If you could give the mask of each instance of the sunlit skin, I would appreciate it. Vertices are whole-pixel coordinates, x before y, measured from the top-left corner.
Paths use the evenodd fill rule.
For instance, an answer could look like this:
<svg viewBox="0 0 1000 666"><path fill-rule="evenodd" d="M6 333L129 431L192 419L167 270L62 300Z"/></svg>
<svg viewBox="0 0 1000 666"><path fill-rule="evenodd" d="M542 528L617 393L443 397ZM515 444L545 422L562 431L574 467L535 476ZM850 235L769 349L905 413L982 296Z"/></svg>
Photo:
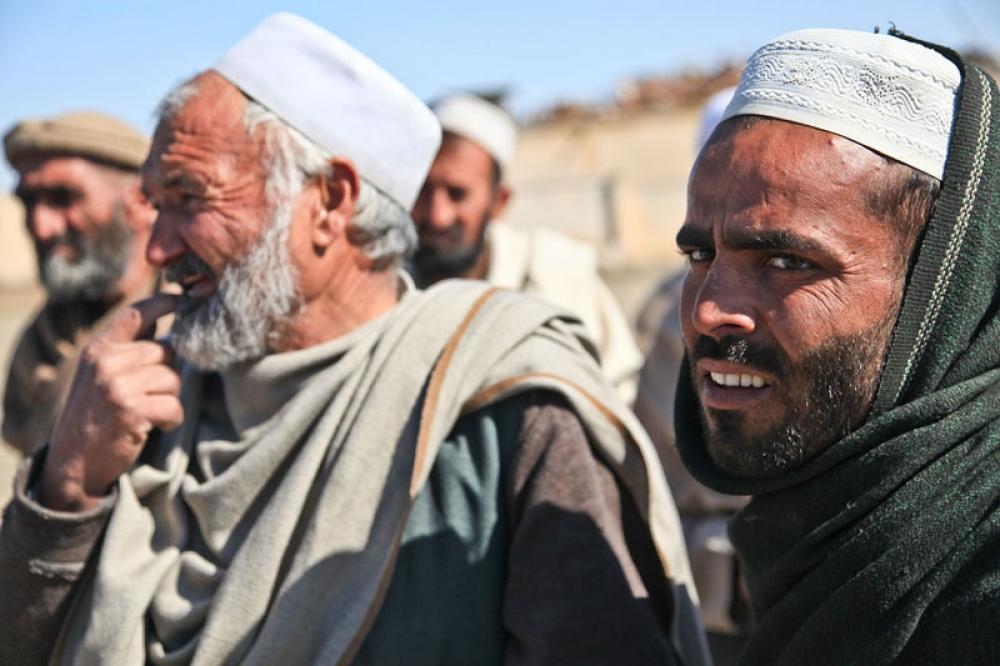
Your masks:
<svg viewBox="0 0 1000 666"><path fill-rule="evenodd" d="M486 224L501 215L510 199L510 189L502 183L494 183L492 158L479 144L462 137L447 132L412 211L421 245L447 251L475 246L482 236ZM488 268L488 253L483 252L476 264L462 275L440 276L435 277L462 277L480 279L486 276Z"/></svg>
<svg viewBox="0 0 1000 666"><path fill-rule="evenodd" d="M259 133L249 137L241 118L247 102L239 90L219 75L209 72L197 78L199 93L172 118L157 129L151 153L143 170L144 190L159 210L146 255L152 265L164 268L191 251L212 268L211 276L191 276L189 291L196 296L210 297L225 266L235 259L242 258L262 233L272 209L265 195L266 166L261 159L263 140ZM312 178L293 203L293 220L289 241L290 256L299 278L298 291L306 305L288 325L281 343L273 351L284 351L310 346L339 336L392 307L398 299L396 277L392 271L375 271L360 249L346 241L346 228L356 202L360 179L350 159L334 158L332 179Z"/></svg>
<svg viewBox="0 0 1000 666"><path fill-rule="evenodd" d="M866 208L864 193L889 165L882 157L844 138L817 129L778 120L767 120L735 132L724 124L697 161L689 184L688 211L676 243L689 258L690 270L682 292L682 328L689 355L702 335L718 341L730 335L785 355L789 368L784 377L743 362L696 357L691 372L709 431L709 451L719 463L721 448L735 443L711 440L720 419L738 415L742 438L770 432L789 418L789 404L807 392L811 377L803 376L799 364L828 341L868 331L898 308L904 282L896 233L887 221L874 217ZM720 386L711 380L710 373L762 375L767 384L761 388ZM809 442L808 458L833 442Z"/></svg>
<svg viewBox="0 0 1000 666"><path fill-rule="evenodd" d="M25 207L25 222L39 257L62 255L72 263L79 255L75 245L64 241L66 234L72 230L91 238L110 223L117 206L123 207L125 219L135 234L129 251L131 255L127 270L106 300L113 301L122 295L130 293L149 280L152 272L144 258L144 251L155 213L141 195L137 178L97 164L83 157L66 155L30 154L19 157L15 164L19 177L16 193Z"/></svg>
<svg viewBox="0 0 1000 666"><path fill-rule="evenodd" d="M149 263L164 269L191 251L210 267L212 275L186 275L181 281L191 298L208 298L217 287L214 281L229 263L242 258L262 235L272 209L266 198L262 129L249 136L240 119L247 103L240 92L219 75L209 71L196 79L197 92L174 116L157 127L151 152L143 170L143 190L159 211L146 253ZM133 464L153 427L170 431L184 421L179 378L173 353L168 344L143 339L157 319L177 308L178 296L160 295L127 308L85 348L63 410L56 422L42 473L39 500L56 510L79 511L94 507L107 492L110 485ZM300 349L334 339L390 309L398 301L398 278L392 269L379 269L347 238L346 229L357 200L360 179L350 159L331 158L332 177L310 179L295 199L288 243L290 258L298 275L297 288L304 304L285 325L272 352Z"/></svg>

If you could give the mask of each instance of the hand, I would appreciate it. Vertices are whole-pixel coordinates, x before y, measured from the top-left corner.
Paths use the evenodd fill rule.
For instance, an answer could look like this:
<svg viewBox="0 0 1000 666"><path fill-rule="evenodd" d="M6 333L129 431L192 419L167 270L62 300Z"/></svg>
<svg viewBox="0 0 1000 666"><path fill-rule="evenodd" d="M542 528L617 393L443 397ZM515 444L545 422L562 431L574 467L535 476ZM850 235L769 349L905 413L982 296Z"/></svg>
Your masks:
<svg viewBox="0 0 1000 666"><path fill-rule="evenodd" d="M135 462L152 428L171 430L183 422L183 410L179 399L180 378L173 366L173 352L166 343L140 339L151 332L157 319L173 311L179 301L175 295L159 294L125 308L82 351L67 399L54 427L42 473L39 500L44 506L61 511L82 511L93 507L106 495L110 487Z"/></svg>

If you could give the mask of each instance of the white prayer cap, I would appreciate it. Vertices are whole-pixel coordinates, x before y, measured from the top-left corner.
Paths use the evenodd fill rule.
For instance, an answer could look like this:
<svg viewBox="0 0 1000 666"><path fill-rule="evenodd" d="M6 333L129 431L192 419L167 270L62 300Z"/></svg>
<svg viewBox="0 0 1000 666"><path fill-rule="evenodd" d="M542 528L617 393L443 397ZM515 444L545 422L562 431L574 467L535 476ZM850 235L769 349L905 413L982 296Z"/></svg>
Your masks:
<svg viewBox="0 0 1000 666"><path fill-rule="evenodd" d="M366 56L324 29L297 15L282 12L267 18L220 58L213 68L248 95L268 108L324 149L352 160L363 176L407 210L411 209L440 144L441 129L433 114L415 95Z"/></svg>
<svg viewBox="0 0 1000 666"><path fill-rule="evenodd" d="M761 115L799 123L836 133L939 179L943 173L961 75L956 65L936 51L894 36L842 30L804 30L783 35L764 45L750 57L734 98L725 112L724 120L737 115Z"/></svg>
<svg viewBox="0 0 1000 666"><path fill-rule="evenodd" d="M505 172L516 146L517 136L517 129L513 118L502 108L476 96L465 94L457 94L446 98L434 104L433 109L443 129L468 139L478 144L498 162L502 172Z"/></svg>
<svg viewBox="0 0 1000 666"><path fill-rule="evenodd" d="M698 139L698 149L703 148L714 130L723 119L723 115L733 97L736 90L735 85L717 91L708 98L703 106Z"/></svg>

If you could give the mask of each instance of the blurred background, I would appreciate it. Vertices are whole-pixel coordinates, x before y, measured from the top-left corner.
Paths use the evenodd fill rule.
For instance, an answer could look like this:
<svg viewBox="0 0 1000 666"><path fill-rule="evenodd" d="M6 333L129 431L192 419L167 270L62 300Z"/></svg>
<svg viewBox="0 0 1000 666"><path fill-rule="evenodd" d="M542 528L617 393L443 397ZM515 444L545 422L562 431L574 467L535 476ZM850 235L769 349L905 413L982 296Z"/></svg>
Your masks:
<svg viewBox="0 0 1000 666"><path fill-rule="evenodd" d="M264 17L278 10L294 11L326 27L373 58L426 101L459 89L499 98L517 117L523 131L510 173L515 195L507 219L514 224L548 226L599 246L603 274L632 318L654 286L681 263L672 238L684 215L686 177L695 156L701 105L714 92L737 82L742 63L756 46L784 32L811 27L899 30L970 53L997 76L1000 57L1000 3L996 0L841 0L825 3L753 2L553 1L486 3L449 1L344 3L327 1L278 3L261 0L224 3L149 0L92 2L0 0L0 129L4 132L19 119L87 108L103 110L151 132L153 109L167 88L206 67ZM44 296L36 285L34 256L13 191L16 178L5 162L0 167L0 362L5 366L20 329ZM15 454L0 444L0 502L6 503Z"/></svg>

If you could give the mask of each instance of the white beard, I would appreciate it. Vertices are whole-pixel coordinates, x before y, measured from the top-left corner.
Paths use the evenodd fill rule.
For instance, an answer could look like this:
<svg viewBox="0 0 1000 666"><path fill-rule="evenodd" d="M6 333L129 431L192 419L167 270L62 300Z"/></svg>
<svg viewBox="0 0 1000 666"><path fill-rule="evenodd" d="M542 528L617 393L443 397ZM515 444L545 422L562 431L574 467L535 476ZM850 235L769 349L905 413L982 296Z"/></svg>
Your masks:
<svg viewBox="0 0 1000 666"><path fill-rule="evenodd" d="M303 304L297 293L297 276L288 251L288 233L293 208L287 204L277 208L259 241L251 247L246 256L227 265L218 281L216 290L206 302L182 305L177 314L172 329L172 346L179 355L201 369L218 370L241 362L263 357L281 335L288 322ZM194 255L187 255L188 264L194 263L208 276L211 270Z"/></svg>

